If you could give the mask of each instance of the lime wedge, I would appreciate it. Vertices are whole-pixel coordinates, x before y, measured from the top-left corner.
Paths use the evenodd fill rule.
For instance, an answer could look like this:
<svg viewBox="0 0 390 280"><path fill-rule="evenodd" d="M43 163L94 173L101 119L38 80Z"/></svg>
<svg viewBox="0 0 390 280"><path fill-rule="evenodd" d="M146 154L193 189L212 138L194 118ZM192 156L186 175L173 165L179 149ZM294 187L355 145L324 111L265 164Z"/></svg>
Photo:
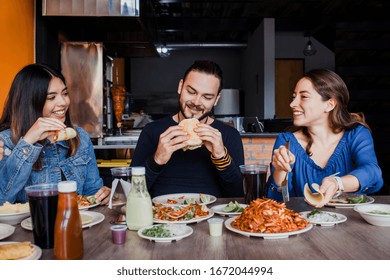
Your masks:
<svg viewBox="0 0 390 280"><path fill-rule="evenodd" d="M224 211L227 212L234 212L237 207L235 203L231 202L230 202L224 207Z"/></svg>
<svg viewBox="0 0 390 280"><path fill-rule="evenodd" d="M244 209L236 200L235 205L236 207L233 212L243 212Z"/></svg>

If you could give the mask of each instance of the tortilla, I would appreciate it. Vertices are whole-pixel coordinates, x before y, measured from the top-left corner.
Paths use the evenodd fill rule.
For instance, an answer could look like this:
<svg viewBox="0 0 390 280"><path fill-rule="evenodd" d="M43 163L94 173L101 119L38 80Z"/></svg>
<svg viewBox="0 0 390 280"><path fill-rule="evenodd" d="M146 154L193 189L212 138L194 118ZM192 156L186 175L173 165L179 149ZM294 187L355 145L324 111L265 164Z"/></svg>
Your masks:
<svg viewBox="0 0 390 280"><path fill-rule="evenodd" d="M196 128L196 125L199 124L199 120L194 118L190 118L192 119L186 119L182 120L179 124L179 126L183 127L183 130L187 133L190 138L186 141L187 147L186 145L183 149L184 151L189 150L193 150L198 148L202 146L203 142L199 137L194 131L194 128Z"/></svg>
<svg viewBox="0 0 390 280"><path fill-rule="evenodd" d="M304 197L307 202L311 205L315 206L319 204L323 201L324 197L323 195L319 190L319 185L315 183L312 184L312 188L318 193L313 193L310 188L307 182L304 187Z"/></svg>
<svg viewBox="0 0 390 280"><path fill-rule="evenodd" d="M0 245L0 260L13 260L18 259L29 256L33 253L33 248L31 244L31 243L26 241L26 242L8 244Z"/></svg>
<svg viewBox="0 0 390 280"><path fill-rule="evenodd" d="M61 141L68 140L72 138L76 137L77 133L73 128L68 127L62 130L56 131L56 135L55 136L54 141Z"/></svg>

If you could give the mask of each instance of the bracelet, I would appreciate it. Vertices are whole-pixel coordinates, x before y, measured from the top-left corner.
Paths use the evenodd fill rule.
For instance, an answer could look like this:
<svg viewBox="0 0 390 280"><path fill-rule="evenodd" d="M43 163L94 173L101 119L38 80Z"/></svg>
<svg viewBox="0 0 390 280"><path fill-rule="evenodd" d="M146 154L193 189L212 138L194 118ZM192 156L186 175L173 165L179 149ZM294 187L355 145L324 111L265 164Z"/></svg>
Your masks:
<svg viewBox="0 0 390 280"><path fill-rule="evenodd" d="M216 166L217 170L221 171L225 169L231 164L232 160L228 152L226 147L224 147L224 151L225 153L223 157L218 159L213 156L212 154L210 155L211 159L211 160L215 166Z"/></svg>
<svg viewBox="0 0 390 280"><path fill-rule="evenodd" d="M340 177L338 176L332 176L337 182L338 186L338 190L333 197L334 198L336 198L340 196L344 191L344 186L342 181Z"/></svg>

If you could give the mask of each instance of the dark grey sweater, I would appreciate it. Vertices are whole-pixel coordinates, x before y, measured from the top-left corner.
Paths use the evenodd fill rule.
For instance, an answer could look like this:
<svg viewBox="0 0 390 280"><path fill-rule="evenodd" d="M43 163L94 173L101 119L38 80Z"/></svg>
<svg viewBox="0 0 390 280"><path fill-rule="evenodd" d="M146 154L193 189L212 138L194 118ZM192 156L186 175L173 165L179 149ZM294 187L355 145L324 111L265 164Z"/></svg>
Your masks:
<svg viewBox="0 0 390 280"><path fill-rule="evenodd" d="M209 151L203 146L198 149L185 151L179 150L173 153L172 157L167 164L161 166L156 164L153 158L157 147L160 134L164 132L169 127L177 124L171 116L158 120L148 124L144 127L137 143L132 159L131 166L146 166L146 172L147 186L152 197L173 193L200 193L209 194L219 197L243 197L242 180L242 176L239 169L239 165L244 164L244 156L242 140L240 135L236 129L216 120L210 125L221 132L224 144L228 151L232 159L232 164L226 169L222 171L217 170L211 160Z"/></svg>

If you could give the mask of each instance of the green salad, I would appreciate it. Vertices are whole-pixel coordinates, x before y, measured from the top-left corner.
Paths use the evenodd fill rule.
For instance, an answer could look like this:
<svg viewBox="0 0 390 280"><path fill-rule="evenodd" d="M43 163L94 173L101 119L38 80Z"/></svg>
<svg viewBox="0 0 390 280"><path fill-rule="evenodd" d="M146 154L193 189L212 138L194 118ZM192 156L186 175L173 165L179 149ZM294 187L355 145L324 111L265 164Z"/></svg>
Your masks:
<svg viewBox="0 0 390 280"><path fill-rule="evenodd" d="M346 198L349 204L356 204L363 203L367 202L367 197L364 195L357 195L359 196L354 196L348 197Z"/></svg>
<svg viewBox="0 0 390 280"><path fill-rule="evenodd" d="M156 237L160 238L165 237L172 237L172 234L166 224L159 224L161 225L154 226L150 228L143 230L142 233L143 235L151 237Z"/></svg>

